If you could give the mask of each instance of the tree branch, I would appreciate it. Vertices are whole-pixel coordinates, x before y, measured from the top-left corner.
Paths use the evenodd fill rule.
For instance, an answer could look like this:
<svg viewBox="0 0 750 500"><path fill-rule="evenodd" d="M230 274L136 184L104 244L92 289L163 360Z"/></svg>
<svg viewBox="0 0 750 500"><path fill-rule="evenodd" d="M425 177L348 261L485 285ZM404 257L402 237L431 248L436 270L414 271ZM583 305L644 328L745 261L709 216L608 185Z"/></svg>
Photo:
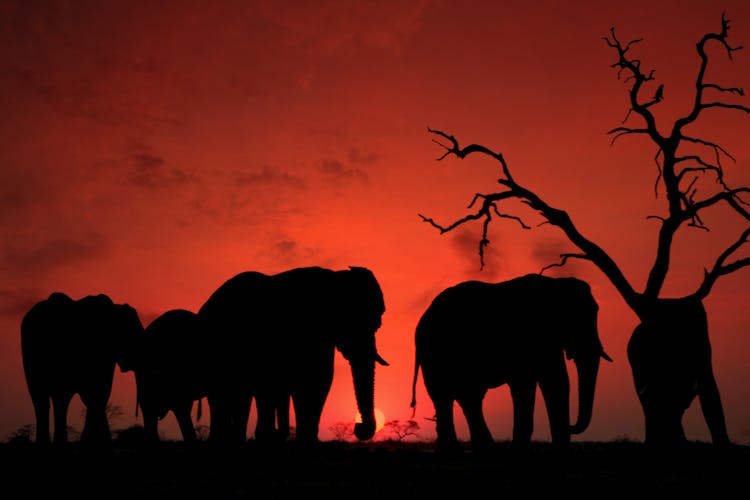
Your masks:
<svg viewBox="0 0 750 500"><path fill-rule="evenodd" d="M685 116L676 120L674 124L671 137L677 138L682 136L682 131L685 126L693 122L699 117L701 110L707 107L717 107L718 103L712 103L708 106L702 102L703 96L703 91L708 88L715 89L724 92L737 93L735 94L744 95L743 89L733 88L725 88L718 85L704 82L705 75L709 59L705 49L706 44L710 41L715 41L722 45L727 51L728 58L732 61L732 52L742 50L743 46L731 47L727 41L730 24L730 20L726 18L723 12L721 20L721 31L718 33L711 33L705 34L697 44L696 47L700 60L700 65L695 84L695 93L692 110ZM735 108L735 106L726 104L718 107L724 107ZM748 112L746 108L740 106L738 109Z"/></svg>
<svg viewBox="0 0 750 500"><path fill-rule="evenodd" d="M467 215L450 225L445 227L436 224L433 220L421 215L422 220L429 223L444 233L454 229L464 223L474 220L483 219L483 232L480 244L480 261L484 267L484 250L488 243L487 232L491 217L491 210L496 213L495 201L508 198L516 198L526 203L545 217L548 222L562 229L570 241L580 249L585 258L597 265L619 291L627 303L634 308L639 308L638 296L617 265L605 251L580 233L566 212L550 206L536 194L516 182L510 174L509 168L502 154L493 151L483 146L474 144L461 148L456 138L439 130L428 128L428 132L439 136L449 141L451 146L442 145L448 152L462 159L474 153L480 153L494 158L500 163L504 177L497 181L507 187L508 191L483 195L484 201L481 208L477 212Z"/></svg>
<svg viewBox="0 0 750 500"><path fill-rule="evenodd" d="M742 268L750 265L750 258L742 258L729 263L725 263L728 258L743 245L748 242L750 235L750 226L741 233L740 237L723 252L718 256L712 269L704 273L704 280L694 294L698 298L703 299L707 296L718 278L721 276L729 274Z"/></svg>
<svg viewBox="0 0 750 500"><path fill-rule="evenodd" d="M557 263L548 264L541 269L539 274L543 274L547 270L554 267L563 267L567 263L568 259L574 258L586 260L591 260L586 254L572 253L565 253L560 255L561 261Z"/></svg>

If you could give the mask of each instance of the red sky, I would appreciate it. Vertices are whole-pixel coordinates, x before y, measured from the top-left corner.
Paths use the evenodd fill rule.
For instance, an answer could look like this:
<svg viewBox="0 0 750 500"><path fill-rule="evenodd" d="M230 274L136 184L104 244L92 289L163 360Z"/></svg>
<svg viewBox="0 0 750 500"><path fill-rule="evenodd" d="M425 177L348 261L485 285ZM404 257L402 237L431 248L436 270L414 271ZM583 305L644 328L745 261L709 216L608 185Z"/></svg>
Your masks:
<svg viewBox="0 0 750 500"><path fill-rule="evenodd" d="M215 288L238 271L255 270L271 273L298 266L369 266L380 280L388 307L378 337L379 352L392 364L376 373L376 402L388 419L409 419L415 324L434 296L445 287L469 279L496 281L539 270L572 248L553 226L524 231L511 221L492 225L486 270L479 271L477 224L443 236L418 218L420 212L446 224L462 216L474 193L494 191L499 167L485 159L435 161L441 152L425 129L430 126L503 152L517 180L572 216L581 231L611 254L638 290L654 257L657 224L645 217L662 212L662 198L654 198L654 147L643 139L628 136L611 147L606 131L621 124L628 109L625 83L617 80L614 51L601 40L613 25L622 40L644 37L634 50L666 90L656 113L662 124L688 109L698 61L694 45L705 32L719 30L722 9L732 21L730 42L750 46L750 4L745 1L516 2L432 1L281 1L31 2L4 0L0 8L0 437L34 420L22 373L19 336L20 317L34 303L57 289L75 297L101 292L137 308L145 325L171 307L197 310ZM578 261L555 273L589 280L600 305L600 337L615 363L602 365L592 425L578 440L643 439L643 422L624 348L637 320L595 267ZM750 269L720 279L707 301L716 376L732 441L750 443ZM746 225L722 208L705 214L711 232L684 229L679 233L667 294L692 293L704 270ZM750 185L750 119L740 112L711 113L697 133L722 144L738 161L724 165L730 186ZM351 420L356 412L349 368L337 354L336 378L323 415L321 438L327 439L330 424ZM728 86L750 86L750 49L736 53L732 64L713 46L709 76ZM484 410L495 439L510 439L512 428L510 396L506 387L489 391ZM116 428L136 424L133 375L116 373L112 400L126 411ZM431 403L419 378L417 416L424 438L434 438ZM696 400L684 419L688 439L710 440ZM538 396L534 439L549 439L543 401ZM71 405L71 424L79 426L80 403ZM457 415L461 437L468 437L461 414ZM170 415L166 434L177 435ZM517 214L538 222L520 207Z"/></svg>

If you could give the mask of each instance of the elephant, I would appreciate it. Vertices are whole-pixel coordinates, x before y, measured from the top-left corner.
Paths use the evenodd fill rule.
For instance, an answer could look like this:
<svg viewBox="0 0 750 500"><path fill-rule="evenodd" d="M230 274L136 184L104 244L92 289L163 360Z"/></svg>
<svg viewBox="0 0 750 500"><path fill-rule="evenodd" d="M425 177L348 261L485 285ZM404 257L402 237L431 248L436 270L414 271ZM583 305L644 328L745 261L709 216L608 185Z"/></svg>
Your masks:
<svg viewBox="0 0 750 500"><path fill-rule="evenodd" d="M275 420L284 439L287 435L290 399L294 407L296 428L295 442L304 445L317 443L321 414L332 384L336 349L349 362L354 384L356 400L363 421L356 424L355 434L359 440L369 440L375 433L374 398L375 364L388 365L376 349L375 335L381 324L385 306L382 290L373 272L367 268L351 266L343 271L314 266L296 268L273 274L249 271L235 275L216 289L198 311L210 340L206 353L210 360L208 399L211 416L209 441L215 443L237 443L246 441L246 430L252 399L256 401L258 418L254 437L258 443L269 443L278 437Z"/></svg>
<svg viewBox="0 0 750 500"><path fill-rule="evenodd" d="M137 351L144 329L136 310L128 304L116 304L105 294L91 295L75 300L61 292L53 292L48 298L33 305L21 320L21 344L23 368L36 419L36 442L41 445L63 445L68 441L67 426L67 413L71 399L77 393L86 409L84 426L80 438L82 446L96 448L110 446L112 439L105 409L110 398L116 364L123 373L133 370ZM50 399L52 402L54 433L50 440Z"/></svg>
<svg viewBox="0 0 750 500"><path fill-rule="evenodd" d="M472 450L487 451L494 442L483 415L483 400L489 389L508 384L513 404L513 427L511 447L527 448L531 441L536 390L538 385L546 405L553 445L558 449L568 448L572 434L579 434L586 430L591 420L597 376L601 358L611 361L602 346L597 331L598 306L587 283L572 277L558 278L530 274L499 282L465 281L439 293L419 320L415 334L416 353L411 406L416 411L416 386L421 366L425 386L434 406L438 450L451 452L460 451L453 419L453 403L457 401L468 423ZM578 419L570 425L569 391L570 387L565 356L576 364L578 378Z"/></svg>
<svg viewBox="0 0 750 500"><path fill-rule="evenodd" d="M135 372L138 406L142 409L145 434L150 443L158 442L158 424L171 410L176 417L184 442L193 445L197 440L191 413L194 402L198 400L198 420L202 412L201 401L207 394L208 380L203 350L206 340L205 331L201 327L201 321L197 313L183 309L172 309L155 318L145 329L145 334L138 356Z"/></svg>
<svg viewBox="0 0 750 500"><path fill-rule="evenodd" d="M719 390L713 372L706 311L701 300L694 297L657 299L642 309L640 324L636 326L627 346L627 354L631 367L635 388L644 413L646 443L660 446L686 443L686 438L682 424L684 413L697 395L714 445L726 445L730 444Z"/></svg>

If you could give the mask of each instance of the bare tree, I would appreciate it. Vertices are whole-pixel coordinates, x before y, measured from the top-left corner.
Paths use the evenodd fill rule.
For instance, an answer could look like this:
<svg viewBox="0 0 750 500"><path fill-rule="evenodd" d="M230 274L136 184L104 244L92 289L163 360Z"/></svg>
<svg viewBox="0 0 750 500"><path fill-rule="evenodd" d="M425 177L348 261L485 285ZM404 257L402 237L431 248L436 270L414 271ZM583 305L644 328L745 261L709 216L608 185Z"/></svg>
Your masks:
<svg viewBox="0 0 750 500"><path fill-rule="evenodd" d="M740 249L750 238L749 187L731 188L724 179L724 163L734 157L717 142L691 135L687 129L711 110L750 112L750 108L732 101L745 96L743 88L720 85L706 79L709 57L706 48L709 44L721 47L730 59L742 46L732 46L728 40L730 21L723 13L720 31L703 35L696 45L700 61L688 113L664 127L659 126L652 109L665 99L664 84L658 85L655 91L649 90L656 83L653 70L644 70L641 60L632 55L632 50L642 39L621 43L613 27L603 41L615 52L616 60L612 66L628 86L629 108L621 125L608 131L612 143L626 136L643 137L654 145L657 170L656 191L665 193L665 214L649 216L660 223L655 255L643 291L636 290L617 264L604 249L580 232L568 213L547 203L535 191L516 182L504 155L477 143L462 147L455 137L440 130L427 128L444 151L438 160L453 156L463 159L473 154L489 156L499 163L503 175L497 180L502 189L489 194L476 194L468 207L472 212L448 225L441 225L420 213L423 221L446 233L466 223L482 222L483 230L478 252L482 269L485 250L489 243L488 228L493 218L513 219L525 229L531 228L521 218L501 211L501 204L513 200L523 202L563 232L579 251L560 255L560 261L544 267L541 272L553 266L563 266L571 259L589 260L608 278L640 321L628 344L628 356L638 397L644 412L647 444L676 444L686 442L682 420L685 411L697 395L714 444L729 444L721 400L713 373L706 315L702 301L707 297L718 278L750 265L750 258L738 256ZM675 235L683 226L709 231L701 216L709 208L723 208L739 217L742 225L735 240L720 252L692 292L680 298L663 298L661 294L669 269ZM626 124L632 119L639 121L634 125ZM668 136L659 130L669 130Z"/></svg>
<svg viewBox="0 0 750 500"><path fill-rule="evenodd" d="M352 441L354 434L354 422L337 422L329 427L329 429L333 434L334 440L339 441Z"/></svg>
<svg viewBox="0 0 750 500"><path fill-rule="evenodd" d="M392 420L385 423L383 430L387 431L390 440L401 442L411 436L417 438L419 435L420 428L418 423L414 420L401 421L397 419L396 420Z"/></svg>

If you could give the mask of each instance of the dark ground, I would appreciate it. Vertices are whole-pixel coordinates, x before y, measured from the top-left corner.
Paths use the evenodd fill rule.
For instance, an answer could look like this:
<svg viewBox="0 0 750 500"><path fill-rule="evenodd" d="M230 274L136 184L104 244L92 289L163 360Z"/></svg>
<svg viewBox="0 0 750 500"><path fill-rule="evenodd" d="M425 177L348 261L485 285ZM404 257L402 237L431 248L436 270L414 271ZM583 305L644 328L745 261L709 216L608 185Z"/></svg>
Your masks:
<svg viewBox="0 0 750 500"><path fill-rule="evenodd" d="M261 450L251 441L241 449L231 453L212 450L202 443L196 449L187 449L182 442L165 442L150 452L116 444L112 452L96 455L84 453L73 443L64 451L42 451L30 445L0 444L0 473L4 499L81 498L146 500L163 499L359 498L535 498L557 493L576 493L585 498L634 498L634 494L669 495L663 498L709 493L712 499L745 498L750 489L750 446L735 446L721 451L706 443L691 443L680 450L660 451L635 442L575 443L567 453L556 453L548 443L535 443L524 454L510 449L508 443L498 443L493 451L481 456L467 450L456 456L445 456L436 452L433 443L359 443L323 442L313 451L303 452L292 445L275 452Z"/></svg>

